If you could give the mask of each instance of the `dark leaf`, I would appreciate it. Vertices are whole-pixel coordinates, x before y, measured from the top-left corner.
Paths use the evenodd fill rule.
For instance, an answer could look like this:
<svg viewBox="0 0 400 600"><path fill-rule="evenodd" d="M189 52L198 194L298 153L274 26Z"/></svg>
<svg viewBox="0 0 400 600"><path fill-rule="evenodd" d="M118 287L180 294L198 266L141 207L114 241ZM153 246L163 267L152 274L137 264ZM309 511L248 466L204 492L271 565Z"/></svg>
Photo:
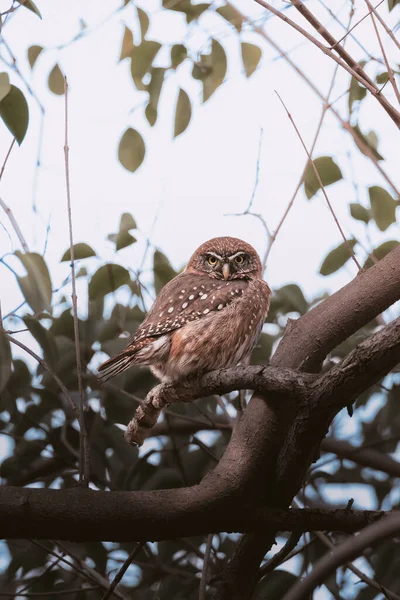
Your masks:
<svg viewBox="0 0 400 600"><path fill-rule="evenodd" d="M149 85L148 83L149 101L145 113L150 125L153 127L157 119L158 108L158 104L161 92L165 74L166 69L162 68L151 68L151 79Z"/></svg>
<svg viewBox="0 0 400 600"><path fill-rule="evenodd" d="M359 83L358 80L353 77L352 76L349 91L348 99L349 113L351 113L353 109L354 102L358 102L362 101L365 97L367 92L366 88Z"/></svg>
<svg viewBox="0 0 400 600"><path fill-rule="evenodd" d="M89 286L89 298L92 299L105 296L107 294L114 291L123 285L128 284L130 280L130 276L128 270L117 264L107 264L102 266L95 272L90 281Z"/></svg>
<svg viewBox="0 0 400 600"><path fill-rule="evenodd" d="M371 154L378 160L383 160L383 156L381 156L377 150L376 145L372 144L370 139L362 133L358 125L355 125L352 129L355 135L353 139L359 149L364 155L368 156ZM368 146L369 151L366 150L362 142Z"/></svg>
<svg viewBox="0 0 400 600"><path fill-rule="evenodd" d="M146 12L140 8L138 7L137 9L139 20L141 31L142 41L143 41L145 37L149 27L149 18Z"/></svg>
<svg viewBox="0 0 400 600"><path fill-rule="evenodd" d="M11 84L11 88L7 95L0 101L0 116L11 133L16 139L19 145L21 144L25 136L28 127L29 119L29 110L28 105L24 96L20 89Z"/></svg>
<svg viewBox="0 0 400 600"><path fill-rule="evenodd" d="M360 204L356 203L351 203L350 206L350 213L353 218L357 220L363 221L364 223L368 224L369 221L371 217L370 215L370 211Z"/></svg>
<svg viewBox="0 0 400 600"><path fill-rule="evenodd" d="M388 8L390 12L395 6L399 4L400 0L388 0Z"/></svg>
<svg viewBox="0 0 400 600"><path fill-rule="evenodd" d="M376 82L379 84L383 84L387 82L388 78L388 72L382 72L376 76Z"/></svg>
<svg viewBox="0 0 400 600"><path fill-rule="evenodd" d="M133 217L130 213L123 213L120 220L120 225L119 230L120 232L129 231L137 228L137 225Z"/></svg>
<svg viewBox="0 0 400 600"><path fill-rule="evenodd" d="M368 268L372 266L377 261L381 260L383 258L390 252L399 245L399 241L391 240L385 242L375 249L373 251L373 256L375 260L370 256L364 264L364 268Z"/></svg>
<svg viewBox="0 0 400 600"><path fill-rule="evenodd" d="M372 216L380 230L385 231L390 225L396 221L396 209L397 203L392 197L384 188L377 186L369 187L369 195L370 199Z"/></svg>
<svg viewBox="0 0 400 600"><path fill-rule="evenodd" d="M142 79L145 74L149 71L153 61L161 47L161 43L145 40L138 46L135 45L131 53L131 74L133 79L138 78Z"/></svg>
<svg viewBox="0 0 400 600"><path fill-rule="evenodd" d="M44 48L41 46L37 45L33 45L29 47L27 51L28 59L31 68L32 70L39 56L43 50Z"/></svg>
<svg viewBox="0 0 400 600"><path fill-rule="evenodd" d="M43 351L43 357L50 367L54 368L58 360L59 356L57 346L54 340L52 333L40 324L39 320L27 314L23 319L26 326Z"/></svg>
<svg viewBox="0 0 400 600"><path fill-rule="evenodd" d="M241 49L243 64L245 71L247 77L250 77L256 69L258 65L261 58L262 53L261 49L257 46L248 43L242 42L241 45Z"/></svg>
<svg viewBox="0 0 400 600"><path fill-rule="evenodd" d="M123 135L120 141L118 151L118 158L124 168L133 173L140 167L144 159L145 153L145 145L142 137L138 131L129 127Z"/></svg>
<svg viewBox="0 0 400 600"><path fill-rule="evenodd" d="M242 20L232 5L226 5L218 8L216 11L219 14L236 28L239 33L242 27Z"/></svg>
<svg viewBox="0 0 400 600"><path fill-rule="evenodd" d="M353 250L357 242L355 239L351 239L346 242L348 243L343 242L337 247L331 251L329 253L325 258L321 266L320 271L321 275L327 276L335 272L341 268L352 256L349 249L349 245Z"/></svg>
<svg viewBox="0 0 400 600"><path fill-rule="evenodd" d="M74 259L76 260L91 257L96 255L95 251L89 245L85 243L78 243L74 245ZM67 261L71 261L71 250L69 247L65 252L62 257L61 262Z"/></svg>
<svg viewBox="0 0 400 600"><path fill-rule="evenodd" d="M175 118L174 137L178 136L185 131L189 124L191 117L192 110L190 100L186 92L180 88L176 107Z"/></svg>
<svg viewBox="0 0 400 600"><path fill-rule="evenodd" d="M287 591L298 581L298 577L284 570L277 569L265 577L257 586L255 595L258 600L281 600Z"/></svg>
<svg viewBox="0 0 400 600"><path fill-rule="evenodd" d="M7 73L6 72L2 72L1 74L0 72L0 102L5 98L10 91L11 90L11 86L9 81L9 77Z"/></svg>
<svg viewBox="0 0 400 600"><path fill-rule="evenodd" d="M130 56L134 48L133 37L132 31L127 27L125 26L123 39L121 49L119 61L121 61L126 58Z"/></svg>
<svg viewBox="0 0 400 600"><path fill-rule="evenodd" d="M11 375L11 369L12 359L10 343L2 329L0 329L0 394L5 387Z"/></svg>
<svg viewBox="0 0 400 600"><path fill-rule="evenodd" d="M337 164L333 161L332 157L327 156L323 156L317 158L313 161L318 173L324 187L336 182L342 179L342 174L340 169ZM307 198L310 199L317 193L320 188L320 185L314 170L313 166L310 162L306 168L303 176L304 182L304 187Z"/></svg>
<svg viewBox="0 0 400 600"><path fill-rule="evenodd" d="M41 20L42 18L41 14L35 3L31 0L15 0L22 6L23 6L31 11L37 15Z"/></svg>
<svg viewBox="0 0 400 600"><path fill-rule="evenodd" d="M178 274L172 267L167 257L160 251L156 250L154 254L153 260L154 280L154 287L157 295L163 286L174 277Z"/></svg>
<svg viewBox="0 0 400 600"><path fill-rule="evenodd" d="M48 78L48 87L54 94L59 95L64 95L65 89L65 81L64 76L58 64L56 64L51 71Z"/></svg>
<svg viewBox="0 0 400 600"><path fill-rule="evenodd" d="M135 237L134 237L127 231L121 231L117 234L110 234L108 237L109 240L115 243L116 251L120 250L131 245L137 241Z"/></svg>
<svg viewBox="0 0 400 600"><path fill-rule="evenodd" d="M223 82L226 74L227 66L227 60L225 50L217 40L212 39L212 44L211 55L205 59L205 66L210 68L207 75L203 79L203 102L206 102Z"/></svg>
<svg viewBox="0 0 400 600"><path fill-rule="evenodd" d="M171 67L175 69L187 58L187 48L182 44L176 44L172 46L171 51Z"/></svg>
<svg viewBox="0 0 400 600"><path fill-rule="evenodd" d="M274 337L265 333L261 333L260 337L251 355L251 364L265 364L269 359L271 355L273 346L275 339Z"/></svg>
<svg viewBox="0 0 400 600"><path fill-rule="evenodd" d="M18 282L25 299L36 314L43 311L51 312L52 287L49 273L45 262L42 256L36 253L23 253L17 250L15 254L21 261L27 272L26 277L18 277Z"/></svg>
<svg viewBox="0 0 400 600"><path fill-rule="evenodd" d="M162 5L167 9L184 13L186 16L187 23L189 23L193 20L198 18L203 12L209 8L210 4L193 4L188 0L182 0L179 2L175 2L173 3L168 0L163 0Z"/></svg>

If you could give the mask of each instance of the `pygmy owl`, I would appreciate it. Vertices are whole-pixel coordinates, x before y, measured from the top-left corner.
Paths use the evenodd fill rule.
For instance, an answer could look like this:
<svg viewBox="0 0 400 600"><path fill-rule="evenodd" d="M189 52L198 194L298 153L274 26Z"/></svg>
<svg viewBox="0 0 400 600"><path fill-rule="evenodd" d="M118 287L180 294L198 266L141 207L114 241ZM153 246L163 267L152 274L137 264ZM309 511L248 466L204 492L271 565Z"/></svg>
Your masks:
<svg viewBox="0 0 400 600"><path fill-rule="evenodd" d="M126 349L99 366L100 376L104 382L135 364L149 366L154 374L164 382L169 382L206 373L213 370L234 366L249 356L258 339L269 307L271 292L266 282L262 278L262 268L258 254L251 245L239 239L228 237L213 238L201 245L191 257L185 271L177 276L164 286L144 321L130 340Z"/></svg>

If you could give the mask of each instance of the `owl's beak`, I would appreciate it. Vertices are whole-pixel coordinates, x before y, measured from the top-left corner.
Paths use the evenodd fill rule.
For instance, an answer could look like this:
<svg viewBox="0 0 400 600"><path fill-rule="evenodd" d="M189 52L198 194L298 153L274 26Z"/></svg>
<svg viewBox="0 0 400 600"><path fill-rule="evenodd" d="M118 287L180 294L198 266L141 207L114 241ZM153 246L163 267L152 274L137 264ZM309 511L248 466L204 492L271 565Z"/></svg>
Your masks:
<svg viewBox="0 0 400 600"><path fill-rule="evenodd" d="M230 264L228 263L224 263L222 267L222 273L225 280L226 280L229 278L230 272Z"/></svg>

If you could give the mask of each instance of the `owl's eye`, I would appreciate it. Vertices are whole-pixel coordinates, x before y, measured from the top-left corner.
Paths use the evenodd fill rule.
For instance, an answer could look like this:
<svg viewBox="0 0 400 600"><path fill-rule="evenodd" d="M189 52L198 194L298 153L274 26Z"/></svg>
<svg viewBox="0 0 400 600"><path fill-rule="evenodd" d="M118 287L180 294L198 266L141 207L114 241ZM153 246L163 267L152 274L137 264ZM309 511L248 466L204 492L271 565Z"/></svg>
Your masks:
<svg viewBox="0 0 400 600"><path fill-rule="evenodd" d="M234 258L234 262L239 265L243 264L244 260L244 259L243 255L239 255Z"/></svg>
<svg viewBox="0 0 400 600"><path fill-rule="evenodd" d="M217 258L215 256L209 255L207 259L208 263L212 266L215 266L217 263Z"/></svg>

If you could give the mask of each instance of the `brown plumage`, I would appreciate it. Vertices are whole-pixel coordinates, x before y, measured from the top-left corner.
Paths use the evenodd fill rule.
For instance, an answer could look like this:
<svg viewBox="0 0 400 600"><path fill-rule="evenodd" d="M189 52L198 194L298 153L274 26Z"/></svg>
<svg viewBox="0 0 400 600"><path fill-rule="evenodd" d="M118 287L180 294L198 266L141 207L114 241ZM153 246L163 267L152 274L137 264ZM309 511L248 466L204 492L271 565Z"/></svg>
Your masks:
<svg viewBox="0 0 400 600"><path fill-rule="evenodd" d="M148 365L156 376L163 381L172 381L235 365L249 356L260 335L270 301L271 291L263 279L260 259L252 246L241 240L229 237L222 237L209 240L199 247L190 259L185 271L170 281L161 291L144 321L130 340L126 349L99 366L100 376L103 382L124 371L133 364Z"/></svg>

